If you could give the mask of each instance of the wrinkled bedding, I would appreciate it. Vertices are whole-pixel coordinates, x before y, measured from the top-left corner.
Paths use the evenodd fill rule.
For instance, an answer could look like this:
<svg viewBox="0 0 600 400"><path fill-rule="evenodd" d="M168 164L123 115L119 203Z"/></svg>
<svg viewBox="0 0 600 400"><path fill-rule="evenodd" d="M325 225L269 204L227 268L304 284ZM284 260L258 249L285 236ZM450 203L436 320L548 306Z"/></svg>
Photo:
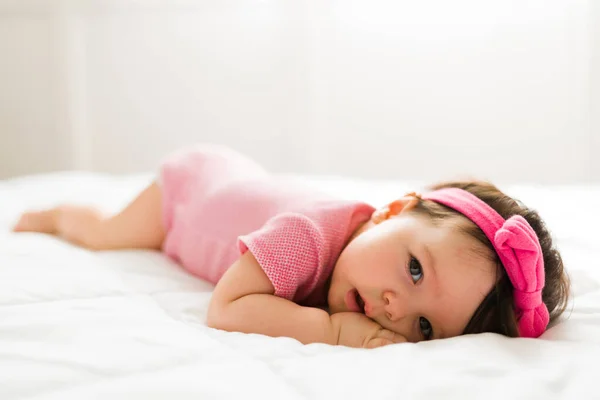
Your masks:
<svg viewBox="0 0 600 400"><path fill-rule="evenodd" d="M600 186L505 186L501 188L540 210L557 239L573 283L574 298L565 317L538 340L510 339L490 334L476 335L416 344L403 344L372 350L355 349L317 344L304 346L292 339L223 332L205 327L204 320L212 286L192 276L159 252L143 251L89 252L43 234L11 234L10 227L24 209L51 206L63 201L93 204L110 213L125 205L151 179L151 175L115 176L81 173L57 173L0 181L0 400L33 399L210 399L214 398L343 399L466 399L470 398L551 399L600 398L600 242L598 238ZM338 178L292 177L346 197L366 199L377 206L415 187L409 182L371 182Z"/></svg>

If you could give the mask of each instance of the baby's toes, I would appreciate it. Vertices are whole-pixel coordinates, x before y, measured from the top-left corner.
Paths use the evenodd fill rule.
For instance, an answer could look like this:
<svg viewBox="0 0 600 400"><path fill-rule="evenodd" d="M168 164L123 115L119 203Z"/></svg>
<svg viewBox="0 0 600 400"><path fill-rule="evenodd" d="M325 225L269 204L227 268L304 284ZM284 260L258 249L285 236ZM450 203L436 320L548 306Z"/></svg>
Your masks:
<svg viewBox="0 0 600 400"><path fill-rule="evenodd" d="M13 228L13 232L30 232L51 233L55 233L55 222L53 210L46 210L48 211L28 212L23 214L17 223Z"/></svg>

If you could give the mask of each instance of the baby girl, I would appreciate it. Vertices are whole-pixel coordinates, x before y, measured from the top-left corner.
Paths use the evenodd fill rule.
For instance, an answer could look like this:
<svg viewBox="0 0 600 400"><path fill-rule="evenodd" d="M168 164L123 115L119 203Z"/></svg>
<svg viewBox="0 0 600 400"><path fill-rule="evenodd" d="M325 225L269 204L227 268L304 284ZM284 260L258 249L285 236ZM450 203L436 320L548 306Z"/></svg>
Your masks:
<svg viewBox="0 0 600 400"><path fill-rule="evenodd" d="M198 146L169 155L161 165L157 179L118 215L104 216L90 207L63 205L49 210L28 212L22 215L14 230L50 233L92 250L140 248L161 250L197 277L216 284L207 313L207 326L224 330L294 338L303 343L322 343L371 348L395 343L447 338L470 333L493 332L512 337L539 337L565 309L570 287L560 255L539 215L486 182L451 182L435 185L424 194L408 193L377 209L363 202L338 199L269 174L253 161L229 149L213 146Z"/></svg>

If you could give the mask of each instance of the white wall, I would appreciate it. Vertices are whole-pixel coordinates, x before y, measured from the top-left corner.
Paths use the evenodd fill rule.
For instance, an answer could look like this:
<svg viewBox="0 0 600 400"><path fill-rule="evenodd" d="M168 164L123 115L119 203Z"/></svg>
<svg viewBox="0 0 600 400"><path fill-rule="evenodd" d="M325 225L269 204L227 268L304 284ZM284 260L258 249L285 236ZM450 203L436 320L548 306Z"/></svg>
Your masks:
<svg viewBox="0 0 600 400"><path fill-rule="evenodd" d="M474 1L239 0L63 0L0 0L0 177L70 168L122 173L152 170L163 153L190 143L206 141L224 143L252 155L276 171L390 178L439 179L466 173L493 180L537 182L600 182L600 163L595 156L600 149L599 63L600 15L597 2L589 1Z"/></svg>
<svg viewBox="0 0 600 400"><path fill-rule="evenodd" d="M590 56L591 62L590 87L590 153L592 169L591 176L596 182L600 181L600 3L597 1L590 1L589 23L588 21L591 47L591 52Z"/></svg>

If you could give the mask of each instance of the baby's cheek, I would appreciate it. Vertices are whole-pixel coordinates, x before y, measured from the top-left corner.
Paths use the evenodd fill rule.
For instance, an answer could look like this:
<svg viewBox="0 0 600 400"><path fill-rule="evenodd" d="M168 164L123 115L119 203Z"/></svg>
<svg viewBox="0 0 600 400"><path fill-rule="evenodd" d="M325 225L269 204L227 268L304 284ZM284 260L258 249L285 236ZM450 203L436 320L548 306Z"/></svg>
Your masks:
<svg viewBox="0 0 600 400"><path fill-rule="evenodd" d="M376 268L373 269L380 275L391 279L394 278L398 278L402 270L402 268L397 258L391 255L386 253L381 254L377 257L377 261Z"/></svg>
<svg viewBox="0 0 600 400"><path fill-rule="evenodd" d="M389 268L376 268L373 272L373 277L377 279L382 285L387 286L393 282L397 282L399 277L397 271L393 269Z"/></svg>

